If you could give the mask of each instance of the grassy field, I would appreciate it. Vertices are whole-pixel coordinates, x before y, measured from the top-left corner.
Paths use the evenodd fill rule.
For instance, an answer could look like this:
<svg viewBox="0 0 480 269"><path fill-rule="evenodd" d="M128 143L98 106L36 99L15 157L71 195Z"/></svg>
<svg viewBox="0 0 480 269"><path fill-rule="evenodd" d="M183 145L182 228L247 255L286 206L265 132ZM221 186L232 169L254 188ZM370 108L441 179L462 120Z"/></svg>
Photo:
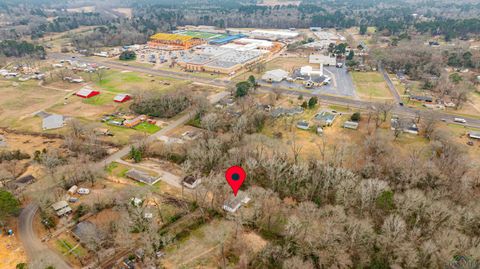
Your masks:
<svg viewBox="0 0 480 269"><path fill-rule="evenodd" d="M95 79L95 85L113 93L135 93L136 91L149 90L157 90L162 91L167 89L171 86L183 83L183 81L169 78L157 77L151 77L145 74L138 73L134 72L129 72L113 70L107 70L105 76L100 82Z"/></svg>
<svg viewBox="0 0 480 269"><path fill-rule="evenodd" d="M365 100L372 99L379 99L386 100L393 99L387 85L381 73L375 72L351 72L352 78L354 83L356 87L357 93L361 98Z"/></svg>
<svg viewBox="0 0 480 269"><path fill-rule="evenodd" d="M83 100L83 103L93 105L102 106L100 105L105 105L109 103L113 102L113 97L114 99L115 94L108 92L101 92L100 94L93 97L89 98Z"/></svg>
<svg viewBox="0 0 480 269"><path fill-rule="evenodd" d="M113 162L106 167L106 172L111 175L118 177L125 177L126 172L130 169L130 168L122 164L120 164L116 162Z"/></svg>
<svg viewBox="0 0 480 269"><path fill-rule="evenodd" d="M189 30L181 32L182 35L190 36L192 37L204 39L216 39L223 38L227 36L226 34L221 34L204 32L198 31L187 31Z"/></svg>
<svg viewBox="0 0 480 269"><path fill-rule="evenodd" d="M42 110L51 106L60 100L64 97L67 92L42 88L37 85L38 81L16 82L8 80L0 80L0 92L3 96L0 100L0 126L5 127L10 127L13 125L23 124L23 120L24 120L32 116L37 111Z"/></svg>
<svg viewBox="0 0 480 269"><path fill-rule="evenodd" d="M146 123L148 122L144 122L134 127L134 129L140 131L145 132L151 134L155 133L161 129L160 127L154 124Z"/></svg>

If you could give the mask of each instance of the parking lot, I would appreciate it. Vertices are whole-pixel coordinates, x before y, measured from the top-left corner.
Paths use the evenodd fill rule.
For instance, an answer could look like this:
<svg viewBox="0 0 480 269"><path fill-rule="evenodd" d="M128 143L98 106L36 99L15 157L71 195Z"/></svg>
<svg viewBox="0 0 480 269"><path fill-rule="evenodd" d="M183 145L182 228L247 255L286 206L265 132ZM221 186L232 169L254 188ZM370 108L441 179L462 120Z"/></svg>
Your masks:
<svg viewBox="0 0 480 269"><path fill-rule="evenodd" d="M330 76L331 78L330 84L318 87L314 87L310 89L306 88L302 83L296 82L283 81L276 83L265 83L267 82L260 83L266 86L275 86L286 89L306 91L305 90L309 91L313 94L325 94L341 96L353 98L358 99L353 82L351 76L347 71L345 67L341 68L337 68L333 66L324 67L324 74Z"/></svg>

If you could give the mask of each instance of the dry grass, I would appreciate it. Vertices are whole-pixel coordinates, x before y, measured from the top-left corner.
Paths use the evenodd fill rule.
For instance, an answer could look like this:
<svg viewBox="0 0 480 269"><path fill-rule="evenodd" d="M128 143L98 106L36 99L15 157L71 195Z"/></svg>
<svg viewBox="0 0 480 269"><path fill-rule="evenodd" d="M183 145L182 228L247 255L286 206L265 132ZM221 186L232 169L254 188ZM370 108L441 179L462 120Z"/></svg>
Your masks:
<svg viewBox="0 0 480 269"><path fill-rule="evenodd" d="M387 85L381 73L375 72L352 72L351 74L357 93L362 99L366 100L375 99L388 100L393 99Z"/></svg>
<svg viewBox="0 0 480 269"><path fill-rule="evenodd" d="M17 264L21 263L25 263L28 261L21 243L17 237L17 235L11 236L6 236L2 234L0 237L0 268L15 268ZM12 226L15 227L15 225Z"/></svg>
<svg viewBox="0 0 480 269"><path fill-rule="evenodd" d="M37 85L38 81L17 82L9 81L1 81L0 86L2 97L0 100L0 127L9 127L23 125L23 121L24 119L32 116L35 112L48 108L63 98L66 93L63 91L48 89L43 88Z"/></svg>

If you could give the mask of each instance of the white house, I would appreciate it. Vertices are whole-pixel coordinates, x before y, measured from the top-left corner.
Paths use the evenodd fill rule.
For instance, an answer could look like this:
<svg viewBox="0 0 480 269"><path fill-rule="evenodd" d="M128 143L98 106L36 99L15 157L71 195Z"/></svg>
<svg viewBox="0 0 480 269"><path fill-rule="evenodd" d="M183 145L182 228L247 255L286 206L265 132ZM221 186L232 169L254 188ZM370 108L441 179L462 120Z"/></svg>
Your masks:
<svg viewBox="0 0 480 269"><path fill-rule="evenodd" d="M247 204L251 199L243 192L240 191L236 194L238 195L230 198L231 199L226 200L223 206L223 209L228 212L233 213L234 213L243 205Z"/></svg>
<svg viewBox="0 0 480 269"><path fill-rule="evenodd" d="M60 217L66 215L72 212L72 210L66 201L61 201L54 203L51 207L53 208L59 218Z"/></svg>

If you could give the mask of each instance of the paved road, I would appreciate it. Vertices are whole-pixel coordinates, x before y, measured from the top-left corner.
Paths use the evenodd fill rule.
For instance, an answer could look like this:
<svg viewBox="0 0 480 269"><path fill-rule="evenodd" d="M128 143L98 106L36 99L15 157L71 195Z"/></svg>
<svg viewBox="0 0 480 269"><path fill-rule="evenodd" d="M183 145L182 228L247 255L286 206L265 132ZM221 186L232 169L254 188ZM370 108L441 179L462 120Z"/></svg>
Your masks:
<svg viewBox="0 0 480 269"><path fill-rule="evenodd" d="M395 100L397 105L402 102L402 100L399 94L387 73L381 64L379 64L378 68L379 72L383 74L384 80L385 80L390 91Z"/></svg>
<svg viewBox="0 0 480 269"><path fill-rule="evenodd" d="M47 54L49 58L57 60L70 60L77 61L85 63L94 63L100 66L105 66L116 69L133 71L143 73L159 76L185 80L185 79L212 85L224 87L228 86L231 82L229 80L221 79L213 79L195 76L187 72L183 72L181 73L174 71L155 69L148 67L132 65L128 65L120 63L115 61L109 60L100 60L93 58L88 58L82 55L70 54L55 53Z"/></svg>
<svg viewBox="0 0 480 269"><path fill-rule="evenodd" d="M18 228L20 238L27 254L31 261L36 261L43 260L42 264L47 266L51 265L58 269L68 269L72 267L65 262L63 258L43 244L39 238L38 238L33 230L33 226L32 225L34 217L38 209L38 206L31 204L23 209L19 217L19 221Z"/></svg>

